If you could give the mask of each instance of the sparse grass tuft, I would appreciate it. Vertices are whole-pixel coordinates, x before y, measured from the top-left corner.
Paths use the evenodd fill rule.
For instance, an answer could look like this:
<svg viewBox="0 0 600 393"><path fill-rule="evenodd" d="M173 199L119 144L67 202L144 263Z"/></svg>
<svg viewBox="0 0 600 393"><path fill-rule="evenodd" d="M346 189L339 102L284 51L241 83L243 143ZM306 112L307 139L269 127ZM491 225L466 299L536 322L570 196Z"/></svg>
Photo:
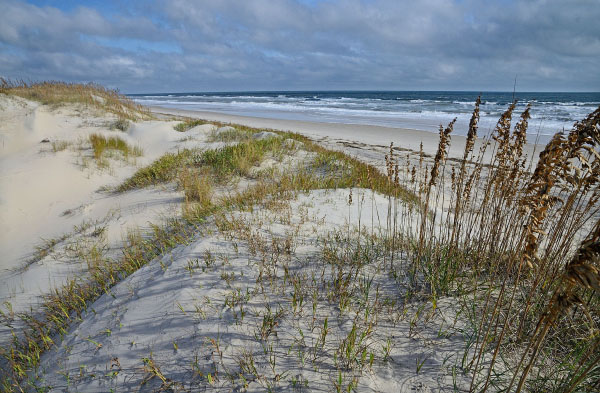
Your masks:
<svg viewBox="0 0 600 393"><path fill-rule="evenodd" d="M177 176L178 170L186 165L196 155L192 150L186 149L176 153L167 153L148 166L140 169L130 178L128 179L118 187L117 191L122 192L137 188L142 188L147 186L154 185L174 180Z"/></svg>
<svg viewBox="0 0 600 393"><path fill-rule="evenodd" d="M185 132L194 127L207 123L203 120L195 119L186 119L186 120L174 126L174 129L179 132Z"/></svg>
<svg viewBox="0 0 600 393"><path fill-rule="evenodd" d="M213 209L213 189L210 171L202 168L198 169L192 168L185 168L179 172L179 183L184 192L185 199L183 208L184 218L190 221L200 221L210 213Z"/></svg>
<svg viewBox="0 0 600 393"><path fill-rule="evenodd" d="M252 139L254 134L251 130L236 128L234 128L219 131L214 129L209 135L208 142L246 142Z"/></svg>
<svg viewBox="0 0 600 393"><path fill-rule="evenodd" d="M68 141L60 140L56 141L52 141L51 143L52 149L52 151L56 153L64 150L68 148L72 143Z"/></svg>
<svg viewBox="0 0 600 393"><path fill-rule="evenodd" d="M124 159L128 159L130 156L135 157L140 156L144 153L141 148L136 146L135 147L131 146L121 138L117 137L112 137L106 138L105 136L98 134L92 134L88 137L94 152L94 157L98 163L102 163L104 154L109 151L118 151L122 153Z"/></svg>
<svg viewBox="0 0 600 393"><path fill-rule="evenodd" d="M119 131L125 132L129 129L130 125L130 121L124 118L120 118L110 124L110 129L117 130L121 130Z"/></svg>
<svg viewBox="0 0 600 393"><path fill-rule="evenodd" d="M184 191L185 200L189 202L197 202L203 205L209 206L211 204L212 190L210 175L207 171L195 170L187 168L180 172L179 180L180 184Z"/></svg>

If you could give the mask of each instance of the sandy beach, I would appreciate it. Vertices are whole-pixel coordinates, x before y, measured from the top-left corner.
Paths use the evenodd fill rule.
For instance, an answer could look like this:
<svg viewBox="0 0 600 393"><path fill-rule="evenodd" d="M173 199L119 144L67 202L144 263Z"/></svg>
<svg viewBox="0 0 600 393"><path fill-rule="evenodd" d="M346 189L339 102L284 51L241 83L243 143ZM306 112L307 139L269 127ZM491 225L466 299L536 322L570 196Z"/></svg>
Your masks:
<svg viewBox="0 0 600 393"><path fill-rule="evenodd" d="M108 187L133 174L135 168L146 165L166 152L188 147L192 143L180 142L181 136L172 129L174 122L163 121L134 124L126 133L120 134L129 142L144 149L144 155L136 159L134 165L120 164L105 172L83 167L85 156L78 161L68 151L52 152L52 142L76 144L93 132L105 132L112 119L85 114L81 115L70 110L52 111L33 102L21 101L15 102L4 98L2 131L3 147L1 156L3 171L2 177L4 210L1 217L6 229L0 239L5 254L2 269L15 269L25 264L40 240L54 238L72 228L74 221L69 219L79 210L92 211L90 200L98 199L98 188ZM433 156L438 148L439 135L427 131L371 126L309 122L247 117L209 112L189 111L152 107L152 111L158 115L176 115L226 123L239 124L254 128L296 132L309 137L325 145L346 151L378 167L382 167L391 141L401 156L410 153L413 159L422 144L425 155ZM455 135L449 150L449 158L463 157L465 137ZM108 214L110 208L104 208L99 212L85 215L91 220L99 220ZM46 217L62 217L58 225ZM535 146L528 144L525 150L533 152ZM117 205L127 205L128 201L118 201Z"/></svg>
<svg viewBox="0 0 600 393"><path fill-rule="evenodd" d="M600 393L600 58L600 1L331 0L92 1L0 0L0 393L377 393Z"/></svg>
<svg viewBox="0 0 600 393"><path fill-rule="evenodd" d="M108 249L119 249L129 228L146 227L148 222L159 223L162 217L176 214L182 196L172 190L143 190L127 195L112 195L101 190L110 188L132 175L137 168L147 165L164 153L199 145L192 133L187 133L189 140L182 141L181 134L173 130L174 121L150 121L132 125L127 131L118 134L128 142L141 147L145 153L133 162L116 162L108 169L95 168L84 141L92 133L111 134L110 127L113 118L91 113L79 113L70 108L54 110L34 102L2 97L3 120L1 128L3 143L1 159L3 170L0 180L3 206L1 219L4 230L0 238L0 246L4 253L1 269L4 283L0 292L0 301L11 301L16 311L26 308L31 300L81 272L70 260L75 258L56 252L59 263L43 263L37 256L40 250L66 236L76 236L77 227L86 226L93 229L109 222L108 237ZM307 136L330 148L343 151L385 171L384 157L389 151L389 143L393 142L401 158L410 155L411 162L416 161L421 143L429 162L437 149L438 135L425 131L369 126L264 119L214 113L155 108L150 109L159 116L184 116L225 123L239 124L254 128L296 132ZM462 156L464 137L456 136L450 150L450 155L455 158ZM53 144L68 144L62 151L53 152ZM208 125L195 133L209 131L217 126Z"/></svg>
<svg viewBox="0 0 600 393"><path fill-rule="evenodd" d="M150 109L156 113L185 116L219 122L245 125L251 127L297 132L321 142L343 144L355 144L368 149L388 147L391 142L397 147L418 153L422 142L424 152L429 155L435 155L438 147L439 135L434 132L403 128L396 128L371 125L300 121L243 116L213 112L165 108L155 106ZM447 155L452 158L462 158L466 138L461 135L452 135L452 141ZM535 151L539 152L541 147L529 142L524 149L529 156L536 156ZM480 148L480 141L478 141L475 148ZM441 124L445 128L448 124Z"/></svg>
<svg viewBox="0 0 600 393"><path fill-rule="evenodd" d="M8 354L25 347L10 337L32 337L31 317L57 330L39 330L47 348L36 353L40 360L26 373L30 385L50 391L199 391L210 390L261 391L272 389L310 391L342 390L400 392L468 391L474 376L478 382L493 361L491 349L476 351L470 344L480 299L449 284L442 294L432 294L427 270L413 274L420 233L432 233L432 245L441 237L443 247L452 242L453 218L457 211L455 174L462 169L493 183L502 164L487 166L462 161L467 138L455 135L439 159L439 135L430 132L388 127L281 120L159 108L131 107L131 121L102 108L107 98L94 98L91 105L66 104L51 106L14 96L0 95L0 134L2 138L0 189L3 259L0 268L2 323L0 334L3 368L19 364ZM478 207L484 185L475 185L471 204L463 208L472 220L487 213ZM524 166L541 147L524 143L517 165ZM483 219L471 237L489 231ZM495 367L508 370L515 364L505 359ZM475 371L465 365L468 358L477 360ZM427 214L421 214L423 200L430 201ZM392 160L385 161L393 141ZM474 158L482 141L474 142ZM486 154L497 154L495 145Z"/></svg>
<svg viewBox="0 0 600 393"><path fill-rule="evenodd" d="M89 252L98 249L102 258L117 258L127 249L126 240L130 233L151 234L153 225L161 225L181 215L185 198L173 183L115 194L111 189L163 154L188 148L199 149L219 148L223 142L209 142L209 136L219 127L208 123L182 133L173 130L178 121L156 120L130 123L125 131L110 129L114 118L91 111L67 106L56 110L27 100L2 96L2 168L2 246L3 253L1 302L10 305L10 313L21 313L40 303L45 295L74 279L79 280L90 272ZM223 364L233 368L240 354L255 352L253 336L258 317L245 317L254 320L234 329L236 309L220 310L221 297L233 290L251 293L258 273L253 267L256 246L222 242L225 234L201 237L173 250L144 269L139 270L110 292L119 304L98 302L85 323L73 328L57 348L45 355L37 374L40 385L64 386L63 371L86 364L84 375L110 374L118 361L118 371L114 377L76 378L70 386L87 391L103 391L111 386L132 389L143 381L146 374L135 371L142 359L150 356L171 379L180 374L180 359L191 360L202 350L192 343L221 339ZM379 232L388 201L377 194L369 207L358 204L347 213L348 189L335 191L312 192L293 202L281 212L233 215L255 227L271 242L295 232L293 262L317 258L321 251L316 245L331 232L352 225L357 218L376 224L372 229ZM242 124L247 126L299 132L327 145L358 152L361 158L382 165L382 154L391 138L401 149L418 149L422 138L425 152L435 152L436 135L424 132L391 129L359 127L232 117L206 113L169 112L168 115L198 116L213 121ZM414 366L403 348L411 343L398 341L388 349L388 359L395 359L381 376L362 383L379 390L402 391L418 384L444 385L445 372L437 367L456 355L460 339L453 338L443 345L440 341L434 354L430 343L409 357L427 362L420 376L409 376L405 373ZM116 156L108 160L108 167L99 167L89 147L88 136L99 133L108 136L116 135L143 150L143 155L131 161ZM207 271L198 282L185 268L191 259L209 253L224 267L209 267L217 274L225 267L239 280L220 288ZM304 366L287 364L286 371L294 381L316 388L327 385L338 375L314 370L312 376L302 371ZM292 149L292 161L267 161L258 165L256 171L264 171L274 164L292 171L314 154ZM277 327L277 352L298 340L291 320ZM455 325L451 308L444 308L447 315L435 317L435 323L420 333L423 340L434 339L436 328ZM261 316L277 300L273 297L247 304L252 315ZM390 334L411 336L411 331L392 330L371 337L373 344L387 341ZM347 322L340 321L340 326L331 326L331 336L340 339L350 332ZM276 368L271 376L250 383L260 391L266 384L277 383ZM276 224L287 209L293 213L287 226ZM315 318L321 321L333 310L319 306ZM209 363L195 365L203 370L212 367L214 357L202 355ZM256 359L261 375L269 363ZM177 355L169 367L165 361L174 349ZM248 184L237 181L235 187L247 187L257 182L251 179ZM306 278L314 267L304 266L301 275ZM3 345L7 345L9 330L2 329ZM357 189L355 198L364 198L367 191ZM200 233L218 230L212 223ZM207 293L190 291L197 286L206 288ZM97 332L109 330L112 334L99 337ZM115 318L116 310L131 310ZM191 315L199 311L200 321ZM168 113L155 110L162 118ZM323 358L324 365L334 361Z"/></svg>

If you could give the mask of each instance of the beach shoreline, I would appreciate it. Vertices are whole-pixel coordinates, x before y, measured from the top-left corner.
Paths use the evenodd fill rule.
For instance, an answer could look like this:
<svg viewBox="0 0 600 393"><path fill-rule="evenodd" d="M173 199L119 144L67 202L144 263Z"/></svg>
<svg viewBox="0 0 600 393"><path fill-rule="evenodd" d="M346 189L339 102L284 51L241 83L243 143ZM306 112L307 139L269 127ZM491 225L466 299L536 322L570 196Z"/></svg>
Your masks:
<svg viewBox="0 0 600 393"><path fill-rule="evenodd" d="M430 390L465 389L489 367L492 347L483 347L480 355L471 354L465 313L483 306L461 287L465 283L499 285L497 277L452 278L436 275L439 266L458 277L483 259L477 254L455 266L454 258L428 259L425 253L445 251L449 244L459 253L487 240L491 254L481 253L489 263L504 264L526 217L520 207L541 146L528 144L504 167L498 156L514 138L506 122L497 141L483 138L465 148L462 125L450 135L400 128L247 117L210 112L134 107L131 119L124 119L120 102L118 114L88 104L52 106L0 94L3 147L2 202L8 213L0 217L7 227L0 244L13 265L27 257L24 268L0 270L3 325L0 329L0 346L34 354L39 360L26 374L46 386L62 386L65 375L81 375L68 382L81 391L105 391L106 385L132 390L149 382L156 391L166 382L183 388L245 386L256 392L267 386L292 387L298 384L350 386L357 391L409 392L421 387ZM513 225L516 233L496 258L496 241L478 235ZM12 367L14 383L19 384L20 357L0 357L0 368ZM455 374L462 358L481 355L482 367ZM588 231L585 216L575 223L582 229L565 241L565 254ZM32 336L31 325L19 315L52 326L40 337ZM450 230L458 227L454 218L478 224L453 240ZM32 346L36 340L53 340L60 331L61 339L45 347ZM480 192L494 189L499 200L488 201ZM518 168L517 177L505 176L504 168ZM459 211L457 195L470 195ZM222 378L237 369L241 380ZM56 173L68 178L69 184L55 181ZM423 233L423 249L412 247ZM460 236L474 236L465 245ZM513 369L511 361L498 367ZM536 302L544 304L543 291ZM107 141L99 151L98 140ZM182 365L195 364L191 371Z"/></svg>
<svg viewBox="0 0 600 393"><path fill-rule="evenodd" d="M244 116L217 112L177 109L154 106L149 106L150 111L157 115L180 116L224 123L244 125L250 127L296 132L322 143L350 144L355 143L373 148L388 148L391 142L396 147L406 151L419 152L422 144L423 152L427 155L435 155L438 148L439 134L429 131L405 128L398 128L375 125L317 122ZM452 142L449 147L448 158L463 158L466 136L451 134ZM536 160L539 153L543 148L543 144L527 143L524 147L525 153ZM479 138L476 142L475 147L476 153L481 146L483 139Z"/></svg>
<svg viewBox="0 0 600 393"><path fill-rule="evenodd" d="M600 98L593 94L572 93L498 92L483 91L473 92L439 91L318 91L286 91L260 92L204 92L141 94L133 94L128 96L141 105L187 110L215 112L241 116L302 121L368 125L419 130L437 133L440 124L446 125L456 117L455 134L465 136L477 97L481 98L479 125L480 135L488 134L495 128L498 118L515 102L513 114L514 120L529 107L530 111L528 137L532 140L538 136L542 142L546 142L558 131L570 129L573 124L595 109Z"/></svg>
<svg viewBox="0 0 600 393"><path fill-rule="evenodd" d="M147 382L155 391L161 378L149 379L143 369L144 359L150 359L168 379L192 389L208 382L181 366L195 361L202 374L214 374L217 387L226 387L230 380L219 376L239 366L240 357L256 358L256 371L247 375L250 391L259 391L265 380L285 388L302 381L311 386L327 385L335 378L357 385L357 390L406 391L413 386L449 386L450 374L441 364L447 359L458 359L464 340L457 329L450 338L437 338L439 330L453 324L458 311L449 299L440 299L435 313L421 328L417 351L407 351L416 341L396 310L387 313L377 300L370 301L368 311L387 321L365 333L362 350L338 360L336 346L364 323L373 324L375 319L356 322L349 310L325 299L330 273L318 284L312 317L280 294L287 282L318 277L329 262L322 257L322 246L344 226L351 232L358 221L372 222L373 237L386 233L384 215L390 203L386 195L361 187L360 182L349 191L348 182L358 182L367 169L357 158L376 163L382 174L370 174L384 192L383 155L388 146L367 147L368 134L317 124L261 123L254 128L228 127L222 122L249 123L252 119L210 116L212 122L180 122L170 118L133 120L121 129L110 127L115 117L74 106L52 107L8 96L0 96L8 120L0 129L7 143L1 157L10 169L0 179L12 193L3 196L12 215L0 216L8 228L0 246L11 258L6 266L0 266L0 301L6 305L1 316L9 323L0 328L0 348L11 348L13 331L20 337L28 333L28 326L12 316L30 312L33 318L45 318L48 300L71 296L70 288L91 285L76 296L83 309L64 311L61 340L39 352L39 367L31 370L29 376L43 386L61 386L65 374L81 376L69 383L80 391L105 391L108 385L132 390ZM178 165L178 173L162 181L119 190L118 186L164 157L183 156L193 151L193 158ZM386 284L390 279L380 257L360 267L376 284L365 289L368 300L383 296L393 298L405 293L404 287ZM140 147L143 154L133 161L120 154L106 155L104 165L95 160L91 136L102 134ZM299 342L296 327L305 332L307 343L323 342L313 350L315 368L304 368L305 359L289 353L290 346ZM208 211L197 217L192 213L203 206L187 197L202 194L201 183L188 183L200 174L210 182ZM228 151L257 153L246 158L249 167L231 172L221 160ZM219 364L203 352L211 338L223 344ZM393 197L399 204L416 205L416 197L406 189ZM286 176L302 179L305 170L311 189L301 189ZM264 132L266 127L305 133L315 141L295 134ZM50 182L57 173L68 174L71 186ZM279 180L288 189L284 196L267 191ZM277 324L265 329L264 318L274 309ZM259 345L267 341L271 349L272 368ZM33 227L24 212L53 227ZM351 369L372 369L360 382ZM18 360L0 357L0 368L7 369ZM113 373L104 373L106 357L114 360ZM326 149L330 146L354 152L352 157ZM36 191L36 185L55 186L54 193ZM430 359L419 374L414 372L412 365ZM376 130L379 139L387 138L395 130ZM267 276L282 289L270 289ZM468 379L461 376L456 383L467 387ZM357 289L366 279L347 283ZM213 165L205 158L215 154L219 157ZM343 376L334 368L345 363ZM27 265L19 268L24 256L29 256ZM388 340L387 349L379 351L379 345ZM416 304L409 304L403 310L416 310ZM257 207L247 210L241 206L247 203ZM115 267L133 267L113 273ZM435 352L427 343L436 340ZM392 366L388 359L403 359ZM22 196L35 195L33 202ZM349 193L357 199L349 204ZM49 171L40 171L54 162Z"/></svg>

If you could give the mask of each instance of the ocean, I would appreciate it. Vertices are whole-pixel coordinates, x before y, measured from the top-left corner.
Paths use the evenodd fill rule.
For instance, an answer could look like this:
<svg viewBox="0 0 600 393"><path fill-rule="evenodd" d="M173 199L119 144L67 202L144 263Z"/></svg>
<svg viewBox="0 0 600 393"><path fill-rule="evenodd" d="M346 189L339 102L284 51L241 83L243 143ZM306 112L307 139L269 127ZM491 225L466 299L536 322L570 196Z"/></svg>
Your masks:
<svg viewBox="0 0 600 393"><path fill-rule="evenodd" d="M513 92L481 92L417 91L274 91L268 92L173 93L129 95L140 104L182 109L209 111L246 116L308 121L373 125L414 129L437 132L440 124L445 125L456 117L455 133L465 136L476 98L480 93L482 98L480 128L481 134L491 131L499 118L513 99ZM600 105L600 93L553 93L515 92L514 97L518 102L514 119L520 115L528 103L532 104L528 133L531 139L540 136L540 141L549 139L554 133L564 130L570 130L574 122L583 119Z"/></svg>

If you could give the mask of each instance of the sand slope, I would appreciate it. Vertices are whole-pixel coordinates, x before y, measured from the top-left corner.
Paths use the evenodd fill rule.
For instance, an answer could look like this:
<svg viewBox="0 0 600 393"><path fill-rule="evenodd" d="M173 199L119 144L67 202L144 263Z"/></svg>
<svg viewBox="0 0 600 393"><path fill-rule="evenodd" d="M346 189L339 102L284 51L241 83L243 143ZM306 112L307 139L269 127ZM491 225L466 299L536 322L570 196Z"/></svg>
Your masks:
<svg viewBox="0 0 600 393"><path fill-rule="evenodd" d="M337 371L341 363L334 355L351 331L355 321L364 330L364 309L356 304L343 311L322 291L315 300L308 298L312 281L330 274L322 263L322 244L333 232L345 233L348 220L356 225L359 215L364 223L371 223L371 206L378 231L377 215L383 215L387 208L387 198L374 194L372 207L370 191L354 190L356 197L366 196L367 201L362 207L355 203L348 209L348 190L320 191L300 195L286 206L273 209L258 207L250 212L234 213L226 218L251 231L224 230L212 223L201 229L193 242L179 247L136 272L99 299L80 323L65 338L60 346L46 355L39 373L37 386L52 386L54 391L103 392L111 389L147 392L170 388L176 391L204 391L212 387L220 391L264 391L269 388L308 391L331 391L340 377L345 387L361 372L352 365L341 373ZM424 316L418 317L420 303L404 305L404 315L397 306L375 310L377 323L364 340L365 350L374 354L374 362L358 381L357 391L408 392L436 392L467 384L469 379L458 372L464 343L455 321L457 307L443 299L438 302L439 310L428 316L430 305L420 310ZM355 280L371 280L368 303L377 308L382 299L401 299L403 285L393 285L385 271L376 264L366 268ZM291 293L284 291L286 279L301 279L307 298L303 305L294 307ZM278 255L270 245L291 239L291 255ZM277 322L266 335L263 324L266 317L274 314ZM322 348L318 343L326 317L329 321L328 334ZM271 285L260 280L269 274Z"/></svg>
<svg viewBox="0 0 600 393"><path fill-rule="evenodd" d="M118 248L128 229L147 226L149 222L160 223L161 217L179 214L180 193L170 188L150 189L122 194L114 194L107 190L119 184L141 167L168 151L197 145L196 137L201 138L214 126L200 127L185 136L189 138L182 142L182 135L173 129L175 122L159 121L148 121L132 124L126 132L110 129L114 118L108 115L94 113L83 108L69 107L52 108L17 98L0 96L0 133L2 144L0 155L0 227L0 247L3 257L0 261L0 302L10 301L15 311L26 308L30 300L85 269L73 258L60 250L102 226L107 249ZM108 158L108 167L99 167L94 160L92 150L87 138L92 133L119 137L131 145L143 148L143 156L131 159ZM40 257L38 247L47 248L49 244L54 245ZM55 151L54 146L62 144L68 145L63 150Z"/></svg>
<svg viewBox="0 0 600 393"><path fill-rule="evenodd" d="M466 387L471 377L462 373L465 326L455 321L461 310L455 299L438 299L435 307L426 299L403 300L408 287L405 261L397 258L392 269L379 248L364 239L365 231L385 235L389 198L367 191L353 189L354 203L348 204L349 190L342 189L281 196L245 211L234 211L208 220L190 240L139 269L94 302L64 336L55 338L59 345L43 355L40 368L30 375L35 386L53 391L152 391L168 389L175 391L264 391L270 389L313 391L345 390L403 392L449 391ZM134 229L142 231L181 214L182 192L172 183L116 194L109 190L165 152L186 148L208 149L223 146L223 142L208 142L207 135L217 127L210 124L196 127L184 134L173 131L174 121L158 120L134 123L125 132L111 129L113 118L70 107L51 108L0 96L3 146L0 191L3 233L0 247L9 257L2 261L0 301L9 301L17 312L35 306L38 297L72 277L85 276L86 268L76 247L99 247L108 258L120 255L127 232ZM108 168L99 168L86 141L90 133L119 136L145 153L134 160L111 157ZM325 131L323 143L351 152L382 167L388 133L374 139L351 134L335 140ZM330 258L332 249L343 262L358 244L368 255L348 282L349 294L341 294L339 269ZM251 174L266 170L295 171L313 156L298 147L293 153L276 160L269 157L252 169ZM240 179L233 187L219 186L216 193L234 193L256 184L253 179ZM43 255L34 250L44 239L58 239ZM54 151L52 142L68 141L68 148ZM0 339L7 341L7 329L0 331ZM255 138L270 138L274 134L260 133ZM433 138L426 151L433 149Z"/></svg>

